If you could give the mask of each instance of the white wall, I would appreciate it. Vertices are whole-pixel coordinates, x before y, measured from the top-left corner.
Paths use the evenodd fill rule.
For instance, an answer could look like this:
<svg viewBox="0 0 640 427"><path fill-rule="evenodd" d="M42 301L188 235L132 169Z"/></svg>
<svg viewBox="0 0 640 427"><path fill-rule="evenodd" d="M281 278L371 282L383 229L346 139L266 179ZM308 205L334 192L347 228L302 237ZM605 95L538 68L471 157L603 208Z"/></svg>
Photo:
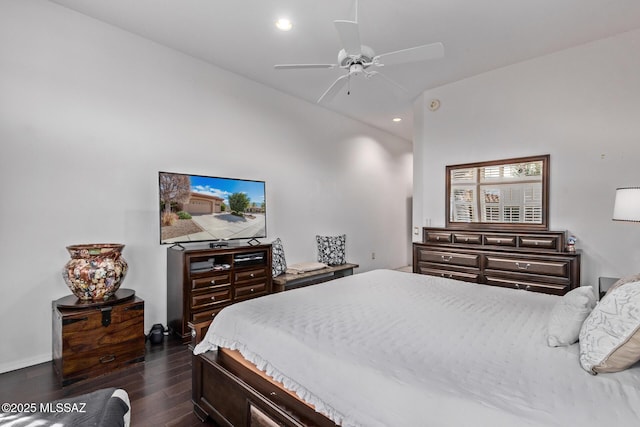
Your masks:
<svg viewBox="0 0 640 427"><path fill-rule="evenodd" d="M131 267L122 287L132 288L146 301L145 322L147 331L153 323L166 323L166 247L159 246L157 176L159 170L263 180L267 181L268 241L281 236L289 263L315 259L315 234L347 233L347 260L361 265L360 271L383 267L407 265L410 218L407 205L411 198L412 162L411 144L381 131L252 82L202 62L45 1L3 0L0 6L0 191L3 207L0 211L0 258L1 274L0 322L3 326L0 373L51 359L51 301L69 294L60 272L68 259L65 245L95 242L118 242L126 244L124 255Z"/></svg>
<svg viewBox="0 0 640 427"><path fill-rule="evenodd" d="M433 226L445 226L445 165L542 154L551 154L550 199L550 230L567 230L578 238L577 248L582 250L582 284L597 284L598 276L620 276L640 271L640 224L611 221L615 188L640 185L640 54L640 31L634 31L493 71L425 92L415 105L416 129L414 168L415 189L420 185L424 188L414 196L413 226L421 227L430 221ZM441 101L441 108L433 113L427 107L433 98Z"/></svg>

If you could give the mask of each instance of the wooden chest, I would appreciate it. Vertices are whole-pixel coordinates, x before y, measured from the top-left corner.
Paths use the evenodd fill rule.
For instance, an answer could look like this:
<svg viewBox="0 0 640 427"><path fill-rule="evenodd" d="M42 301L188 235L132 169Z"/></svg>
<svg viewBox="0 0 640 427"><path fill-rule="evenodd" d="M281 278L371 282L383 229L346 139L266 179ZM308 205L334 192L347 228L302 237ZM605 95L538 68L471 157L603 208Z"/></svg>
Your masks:
<svg viewBox="0 0 640 427"><path fill-rule="evenodd" d="M123 299L115 299L110 303L84 307L71 307L64 303L65 298L53 302L53 363L61 385L64 386L77 381L102 375L133 364L144 361L145 353L144 314L144 301L131 293L131 297Z"/></svg>

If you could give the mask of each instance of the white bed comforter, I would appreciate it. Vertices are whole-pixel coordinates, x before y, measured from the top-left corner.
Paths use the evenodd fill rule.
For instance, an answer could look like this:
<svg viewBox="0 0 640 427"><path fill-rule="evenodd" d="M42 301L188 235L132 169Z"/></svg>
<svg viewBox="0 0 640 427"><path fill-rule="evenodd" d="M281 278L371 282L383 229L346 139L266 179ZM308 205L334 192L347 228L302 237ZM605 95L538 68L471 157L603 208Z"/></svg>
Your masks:
<svg viewBox="0 0 640 427"><path fill-rule="evenodd" d="M376 270L313 286L259 298L230 306L217 315L204 340L193 351L198 354L219 346L239 350L242 355L337 423L346 426L520 426L533 425L556 426L640 426L640 366L619 373L591 376L579 366L577 344L569 347L551 348L546 345L547 316L559 297L499 288L388 270Z"/></svg>

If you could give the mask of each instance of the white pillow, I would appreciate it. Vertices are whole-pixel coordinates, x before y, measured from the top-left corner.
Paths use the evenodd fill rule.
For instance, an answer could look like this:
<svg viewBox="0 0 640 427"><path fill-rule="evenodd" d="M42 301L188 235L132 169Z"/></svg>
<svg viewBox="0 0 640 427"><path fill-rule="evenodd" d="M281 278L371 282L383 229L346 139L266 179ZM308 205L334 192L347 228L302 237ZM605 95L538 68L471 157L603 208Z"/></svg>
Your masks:
<svg viewBox="0 0 640 427"><path fill-rule="evenodd" d="M547 332L547 341L549 346L553 347L570 345L578 341L579 335L583 322L589 315L597 303L597 296L594 288L590 286L584 286L573 289L562 297L553 308L549 318Z"/></svg>
<svg viewBox="0 0 640 427"><path fill-rule="evenodd" d="M579 335L580 343L580 362L583 368L593 374L601 372L617 372L628 368L640 360L640 281L623 284L604 297L584 322Z"/></svg>

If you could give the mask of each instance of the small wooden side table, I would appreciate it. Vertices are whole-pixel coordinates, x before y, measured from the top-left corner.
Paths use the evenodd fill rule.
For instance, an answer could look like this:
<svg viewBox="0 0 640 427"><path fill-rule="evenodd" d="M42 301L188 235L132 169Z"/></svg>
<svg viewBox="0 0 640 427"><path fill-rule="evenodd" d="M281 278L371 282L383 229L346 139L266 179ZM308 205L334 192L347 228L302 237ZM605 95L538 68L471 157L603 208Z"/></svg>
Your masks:
<svg viewBox="0 0 640 427"><path fill-rule="evenodd" d="M132 289L119 289L114 296L106 301L95 301L85 302L72 295L61 298L52 302L52 316L53 320L52 337L53 364L61 386L65 386L77 381L98 376L144 361L145 353L144 314L144 301L136 296Z"/></svg>

